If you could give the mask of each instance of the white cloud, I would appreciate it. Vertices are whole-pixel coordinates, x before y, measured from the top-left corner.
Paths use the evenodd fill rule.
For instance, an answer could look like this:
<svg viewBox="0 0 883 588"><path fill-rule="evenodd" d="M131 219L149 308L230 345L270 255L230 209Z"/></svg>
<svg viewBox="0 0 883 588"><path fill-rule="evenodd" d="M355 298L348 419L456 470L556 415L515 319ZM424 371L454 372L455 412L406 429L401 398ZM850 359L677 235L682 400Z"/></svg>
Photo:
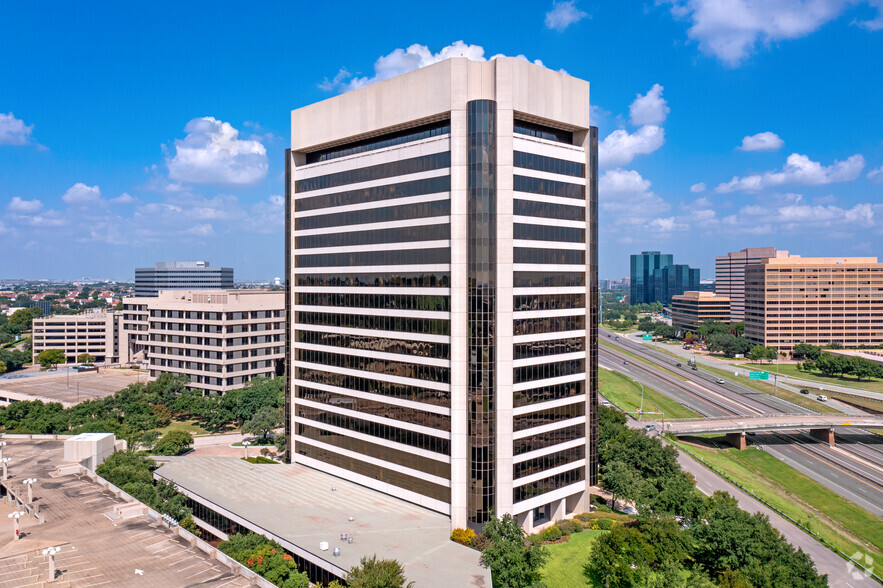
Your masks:
<svg viewBox="0 0 883 588"><path fill-rule="evenodd" d="M39 199L29 200L24 200L17 196L12 198L12 199L7 206L7 210L12 213L25 214L35 214L43 208L43 204Z"/></svg>
<svg viewBox="0 0 883 588"><path fill-rule="evenodd" d="M203 223L205 224L196 225L186 230L185 233L192 235L203 237L210 236L214 234L214 230L212 225L208 223Z"/></svg>
<svg viewBox="0 0 883 588"><path fill-rule="evenodd" d="M736 234L767 234L781 232L792 234L811 235L822 229L828 230L825 235L832 236L835 230L844 237L852 236L857 228L866 230L877 226L883 213L883 204L858 203L848 208L833 205L803 204L799 197L794 203L776 207L753 205L743 207L738 213L723 218L723 224L727 231Z"/></svg>
<svg viewBox="0 0 883 588"><path fill-rule="evenodd" d="M77 205L84 204L94 204L101 201L101 194L99 186L88 186L79 182L66 191L62 198L65 203Z"/></svg>
<svg viewBox="0 0 883 588"><path fill-rule="evenodd" d="M671 11L674 17L688 19L691 23L688 33L689 38L697 42L701 51L719 59L728 66L735 67L741 64L754 50L758 43L769 45L778 41L798 39L815 31L840 15L845 8L856 0L664 0L672 5ZM879 18L862 24L871 30L883 23ZM879 0L872 3L879 7Z"/></svg>
<svg viewBox="0 0 883 588"><path fill-rule="evenodd" d="M873 19L865 21L854 21L853 24L857 24L870 31L876 31L883 30L883 0L869 0L869 5L877 9L877 16Z"/></svg>
<svg viewBox="0 0 883 588"><path fill-rule="evenodd" d="M690 188L690 192L695 193L700 193L705 191L706 189L706 184L702 182L694 184Z"/></svg>
<svg viewBox="0 0 883 588"><path fill-rule="evenodd" d="M136 198L125 192L119 196L115 198L111 199L111 202L118 204L129 204L137 202Z"/></svg>
<svg viewBox="0 0 883 588"><path fill-rule="evenodd" d="M644 95L638 94L636 98L630 106L630 111L631 123L636 126L649 125L659 125L664 122L670 110L666 102L662 97L663 87L659 84L654 84L650 90Z"/></svg>
<svg viewBox="0 0 883 588"><path fill-rule="evenodd" d="M617 227L624 227L628 230L643 226L670 210L670 205L656 194L650 190L651 182L643 177L637 171L618 168L606 171L599 179L599 189L600 207L605 214L609 214L612 218L603 222L608 228Z"/></svg>
<svg viewBox="0 0 883 588"><path fill-rule="evenodd" d="M883 182L883 166L875 169L871 171L867 174L867 178L879 182Z"/></svg>
<svg viewBox="0 0 883 588"><path fill-rule="evenodd" d="M603 167L620 166L629 164L637 155L653 153L664 144L664 128L653 125L645 125L633 133L630 133L624 129L615 130L603 140L599 146L599 165Z"/></svg>
<svg viewBox="0 0 883 588"><path fill-rule="evenodd" d="M30 143L33 129L33 125L27 125L21 120L16 118L12 112L6 114L0 113L0 145L25 145Z"/></svg>
<svg viewBox="0 0 883 588"><path fill-rule="evenodd" d="M175 141L175 156L166 158L170 179L192 183L244 185L252 184L264 178L267 174L268 164L265 147L257 140L239 140L239 132L230 124L211 117L193 118L184 128L187 135L184 139Z"/></svg>
<svg viewBox="0 0 883 588"><path fill-rule="evenodd" d="M575 0L567 0L563 1L557 1L553 2L553 8L545 16L545 25L547 28L562 32L570 26L588 16L586 12L579 10L576 6Z"/></svg>
<svg viewBox="0 0 883 588"><path fill-rule="evenodd" d="M744 136L741 146L737 149L744 151L774 151L779 149L784 145L784 141L776 134L772 132L763 132L750 136Z"/></svg>
<svg viewBox="0 0 883 588"><path fill-rule="evenodd" d="M823 166L819 163L812 161L805 155L794 153L789 156L781 171L774 171L741 177L734 177L731 181L718 185L715 191L719 193L728 193L736 191L756 191L761 189L789 184L820 185L838 182L852 181L858 177L865 165L865 161L862 155L858 154L851 156L844 161L835 161L831 166Z"/></svg>

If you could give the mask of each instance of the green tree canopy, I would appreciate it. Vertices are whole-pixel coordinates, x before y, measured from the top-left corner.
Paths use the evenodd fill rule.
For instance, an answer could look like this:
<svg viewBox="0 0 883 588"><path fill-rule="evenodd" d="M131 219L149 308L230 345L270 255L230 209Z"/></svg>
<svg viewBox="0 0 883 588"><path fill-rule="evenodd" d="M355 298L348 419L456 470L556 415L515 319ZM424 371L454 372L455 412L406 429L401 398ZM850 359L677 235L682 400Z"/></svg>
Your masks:
<svg viewBox="0 0 883 588"><path fill-rule="evenodd" d="M541 570L549 555L548 550L540 545L536 545L526 542L524 531L510 514L506 514L500 519L492 515L484 527L484 543L480 563L491 570L494 586L514 588L529 588L539 583L541 579Z"/></svg>
<svg viewBox="0 0 883 588"><path fill-rule="evenodd" d="M64 351L60 349L47 349L36 355L36 361L45 369L57 364L66 362L66 357Z"/></svg>
<svg viewBox="0 0 883 588"><path fill-rule="evenodd" d="M408 582L401 563L396 560L378 559L376 554L369 557L363 555L358 566L354 566L349 572L346 579L349 588L409 588L414 586L414 582Z"/></svg>
<svg viewBox="0 0 883 588"><path fill-rule="evenodd" d="M81 353L77 355L77 362L83 364L91 364L95 362L97 358L93 355L88 353Z"/></svg>
<svg viewBox="0 0 883 588"><path fill-rule="evenodd" d="M257 410L253 417L244 422L241 428L243 433L255 435L265 439L281 424L281 412L277 409L270 406L263 406Z"/></svg>

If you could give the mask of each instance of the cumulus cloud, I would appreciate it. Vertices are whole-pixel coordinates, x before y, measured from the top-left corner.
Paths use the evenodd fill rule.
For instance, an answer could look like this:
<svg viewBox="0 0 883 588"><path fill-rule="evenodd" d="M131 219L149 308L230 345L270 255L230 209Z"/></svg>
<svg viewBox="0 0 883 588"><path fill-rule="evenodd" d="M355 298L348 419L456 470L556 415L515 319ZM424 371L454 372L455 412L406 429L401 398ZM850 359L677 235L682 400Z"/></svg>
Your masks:
<svg viewBox="0 0 883 588"><path fill-rule="evenodd" d="M741 146L737 149L744 151L774 151L779 149L784 145L784 141L776 134L772 132L763 132L750 136L744 136Z"/></svg>
<svg viewBox="0 0 883 588"><path fill-rule="evenodd" d="M636 98L630 106L630 116L632 124L636 126L649 125L659 125L664 122L670 110L662 96L663 86L657 83L644 95L638 94Z"/></svg>
<svg viewBox="0 0 883 588"><path fill-rule="evenodd" d="M118 204L131 204L137 202L136 198L125 192L119 196L115 198L111 199L111 202Z"/></svg>
<svg viewBox="0 0 883 588"><path fill-rule="evenodd" d="M728 193L736 191L757 191L763 189L787 184L820 185L838 182L852 181L858 177L865 165L864 157L859 154L854 155L843 161L835 161L831 166L823 166L818 162L812 161L805 155L794 153L789 156L781 171L774 171L734 178L728 182L718 185L714 192L721 193Z"/></svg>
<svg viewBox="0 0 883 588"><path fill-rule="evenodd" d="M604 224L610 228L622 228L626 230L632 230L638 227L645 226L654 219L669 211L671 207L666 201L650 190L651 182L643 177L638 171L619 168L605 171L599 179L599 205L605 215L610 215L609 220L605 220Z"/></svg>
<svg viewBox="0 0 883 588"><path fill-rule="evenodd" d="M97 203L101 201L101 194L99 186L88 186L79 182L66 191L62 198L65 203L74 205L93 204Z"/></svg>
<svg viewBox="0 0 883 588"><path fill-rule="evenodd" d="M575 0L568 0L564 1L557 1L553 2L553 8L545 16L545 25L547 28L562 32L570 26L588 16L586 12L579 10L576 6Z"/></svg>
<svg viewBox="0 0 883 588"><path fill-rule="evenodd" d="M701 51L718 59L730 67L737 67L754 51L758 44L767 45L780 41L797 39L814 32L841 14L854 0L663 0L671 5L671 12L676 18L688 20L691 24L687 36L698 44ZM859 24L873 30L883 27L883 16ZM880 0L872 0L871 4L880 9Z"/></svg>
<svg viewBox="0 0 883 588"><path fill-rule="evenodd" d="M735 214L725 217L722 221L723 228L732 234L769 234L783 232L793 234L812 234L822 229L828 230L827 236L834 235L834 231L843 236L852 236L857 228L868 230L879 225L879 220L883 214L883 204L859 203L846 207L833 205L806 204L797 194L797 199L791 203L775 207L756 205L745 206Z"/></svg>
<svg viewBox="0 0 883 588"><path fill-rule="evenodd" d="M29 200L25 200L17 196L12 198L12 199L7 206L7 210L11 213L18 214L33 214L38 212L43 208L43 204L39 199Z"/></svg>
<svg viewBox="0 0 883 588"><path fill-rule="evenodd" d="M867 174L867 178L879 182L883 182L883 166L875 169L871 171Z"/></svg>
<svg viewBox="0 0 883 588"><path fill-rule="evenodd" d="M16 118L12 112L5 114L0 111L0 145L26 145L30 143L33 129L33 125L27 125L21 120Z"/></svg>
<svg viewBox="0 0 883 588"><path fill-rule="evenodd" d="M265 146L256 140L239 140L239 132L230 124L211 117L202 117L190 120L185 127L186 137L175 141L175 155L166 158L170 179L182 182L223 185L241 185L252 184L263 179L267 175L268 165Z"/></svg>
<svg viewBox="0 0 883 588"><path fill-rule="evenodd" d="M653 125L645 125L632 134L624 129L619 129L609 134L599 145L599 166L606 167L627 165L638 155L653 153L664 144L664 128Z"/></svg>
<svg viewBox="0 0 883 588"><path fill-rule="evenodd" d="M695 193L700 193L705 191L706 189L706 184L702 182L694 184L690 187L690 192Z"/></svg>

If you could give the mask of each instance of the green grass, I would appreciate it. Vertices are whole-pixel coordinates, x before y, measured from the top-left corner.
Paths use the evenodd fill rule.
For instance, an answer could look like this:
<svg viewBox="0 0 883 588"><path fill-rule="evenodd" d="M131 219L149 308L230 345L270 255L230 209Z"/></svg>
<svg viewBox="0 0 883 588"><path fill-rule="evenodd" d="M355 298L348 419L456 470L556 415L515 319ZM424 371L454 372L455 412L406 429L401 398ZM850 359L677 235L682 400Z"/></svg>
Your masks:
<svg viewBox="0 0 883 588"><path fill-rule="evenodd" d="M637 383L623 375L603 368L599 368L600 391L610 402L627 412L633 413L641 406L641 386ZM644 386L644 411L652 411L658 409L664 413L666 419L689 418L696 418L700 415L679 403L646 386ZM651 420L659 420L659 415L647 415Z"/></svg>
<svg viewBox="0 0 883 588"><path fill-rule="evenodd" d="M549 550L550 556L542 572L544 582L547 588L572 588L590 586L582 573L583 565L587 559L592 545L597 538L608 531L596 530L585 530L578 533L571 534L567 542L548 545L544 546Z"/></svg>
<svg viewBox="0 0 883 588"><path fill-rule="evenodd" d="M277 464L280 462L261 456L257 456L255 457L251 457L247 458L243 457L242 460L254 464Z"/></svg>
<svg viewBox="0 0 883 588"><path fill-rule="evenodd" d="M797 370L797 364L784 364L780 363L778 367L780 373L787 376L817 382L821 384L839 385L852 388L876 392L883 392L883 380L875 379L859 381L857 379L849 377L825 376L817 372L809 373ZM748 364L752 367L756 367L768 371L775 372L775 364L768 364L762 367L755 364Z"/></svg>
<svg viewBox="0 0 883 588"><path fill-rule="evenodd" d="M211 433L197 424L193 421L173 421L171 424L158 430L162 435L170 431L184 431L189 433L194 436L199 435L207 435Z"/></svg>
<svg viewBox="0 0 883 588"><path fill-rule="evenodd" d="M601 324L602 327L611 331L619 333L627 334L636 332L639 330L636 325L634 325L625 329L621 329L613 327L608 323L606 322Z"/></svg>
<svg viewBox="0 0 883 588"><path fill-rule="evenodd" d="M271 447L275 445L275 440L271 437L264 439L260 438L250 441L249 446L252 447ZM237 442L232 444L232 446L237 447L245 447L241 442Z"/></svg>
<svg viewBox="0 0 883 588"><path fill-rule="evenodd" d="M806 395L791 391L780 387L776 390L774 385L758 380L751 380L746 376L734 376L732 371L724 369L711 367L704 364L699 368L722 377L737 381L742 385L749 387L765 394L773 395L774 393L778 396L793 403L817 412L823 414L843 414L841 411L827 404L815 400ZM762 371L769 371L767 367Z"/></svg>
<svg viewBox="0 0 883 588"><path fill-rule="evenodd" d="M769 454L752 447L742 451L734 449L713 449L690 445L688 449L708 463L792 518L798 521L847 554L852 554L858 551L866 552L877 561L883 560L883 526L878 518Z"/></svg>

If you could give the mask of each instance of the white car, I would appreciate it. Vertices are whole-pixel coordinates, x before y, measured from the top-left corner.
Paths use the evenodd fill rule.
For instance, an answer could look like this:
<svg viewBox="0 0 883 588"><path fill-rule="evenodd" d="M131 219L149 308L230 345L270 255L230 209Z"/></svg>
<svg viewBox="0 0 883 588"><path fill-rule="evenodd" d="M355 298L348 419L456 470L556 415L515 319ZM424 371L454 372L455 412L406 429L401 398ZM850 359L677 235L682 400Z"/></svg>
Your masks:
<svg viewBox="0 0 883 588"><path fill-rule="evenodd" d="M720 385L722 385L726 383L724 379L719 378L716 383Z"/></svg>

